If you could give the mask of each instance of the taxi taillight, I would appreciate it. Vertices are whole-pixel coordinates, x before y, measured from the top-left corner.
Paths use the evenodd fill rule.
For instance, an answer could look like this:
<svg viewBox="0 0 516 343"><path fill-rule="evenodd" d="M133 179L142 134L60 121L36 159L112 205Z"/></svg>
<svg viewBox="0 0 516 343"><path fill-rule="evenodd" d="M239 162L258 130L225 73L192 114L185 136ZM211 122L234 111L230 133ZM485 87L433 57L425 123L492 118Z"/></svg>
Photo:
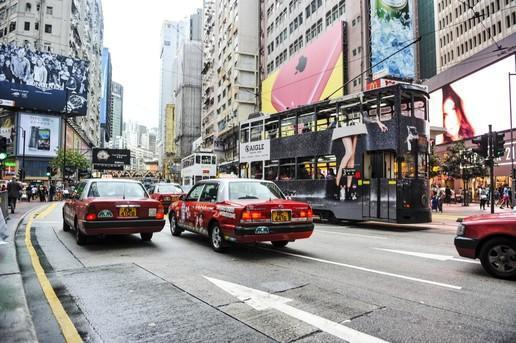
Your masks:
<svg viewBox="0 0 516 343"><path fill-rule="evenodd" d="M242 212L241 217L241 221L246 222L253 222L257 221L266 220L267 219L266 215L263 211L257 210L250 210L246 209Z"/></svg>
<svg viewBox="0 0 516 343"><path fill-rule="evenodd" d="M156 219L164 219L164 209L163 205L160 204L158 207L158 209L156 213Z"/></svg>
<svg viewBox="0 0 516 343"><path fill-rule="evenodd" d="M313 212L311 208L305 208L307 209L302 209L297 211L297 215L296 218L293 218L294 221L304 221L308 222L313 220Z"/></svg>
<svg viewBox="0 0 516 343"><path fill-rule="evenodd" d="M85 217L85 220L88 221L92 221L97 219L97 215L94 213L87 213Z"/></svg>

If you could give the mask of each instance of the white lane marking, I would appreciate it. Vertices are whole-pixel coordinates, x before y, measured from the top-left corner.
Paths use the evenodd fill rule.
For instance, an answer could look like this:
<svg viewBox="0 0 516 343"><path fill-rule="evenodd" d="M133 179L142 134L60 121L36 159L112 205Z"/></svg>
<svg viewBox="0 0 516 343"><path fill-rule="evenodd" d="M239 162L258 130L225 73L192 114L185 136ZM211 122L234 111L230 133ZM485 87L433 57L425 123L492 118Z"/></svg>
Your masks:
<svg viewBox="0 0 516 343"><path fill-rule="evenodd" d="M379 248L374 248L372 249L383 251L399 254L407 255L412 256L423 258L436 260L441 261L449 261L462 262L467 263L480 264L480 262L475 260L468 260L454 257L454 256L441 255L437 254L423 253L408 251Z"/></svg>
<svg viewBox="0 0 516 343"><path fill-rule="evenodd" d="M261 311L269 309L274 309L306 323L334 336L352 343L386 342L386 341L350 328L340 324L318 316L302 310L297 309L287 304L291 299L279 296L226 281L221 280L204 276L208 280L223 290L247 304L256 310ZM350 322L349 320L344 322Z"/></svg>
<svg viewBox="0 0 516 343"><path fill-rule="evenodd" d="M447 288L459 290L463 287L454 285L427 280L393 273L381 271L353 265L338 262L297 254L287 252L283 251L263 248L262 249L290 256L311 260L323 263L335 265L357 270L388 276L418 282L432 285Z"/></svg>
<svg viewBox="0 0 516 343"><path fill-rule="evenodd" d="M315 229L314 232L320 232L324 233L341 235L352 236L367 238L378 239L385 240L390 238L372 235L367 235L351 233L343 232L328 231L326 230Z"/></svg>

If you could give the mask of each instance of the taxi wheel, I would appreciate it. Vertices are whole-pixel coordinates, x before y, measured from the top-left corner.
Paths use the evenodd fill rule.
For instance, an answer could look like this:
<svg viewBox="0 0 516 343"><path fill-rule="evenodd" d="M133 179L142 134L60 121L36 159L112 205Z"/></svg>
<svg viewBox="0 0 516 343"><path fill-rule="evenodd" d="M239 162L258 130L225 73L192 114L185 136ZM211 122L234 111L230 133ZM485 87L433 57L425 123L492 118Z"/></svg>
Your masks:
<svg viewBox="0 0 516 343"><path fill-rule="evenodd" d="M278 248L282 248L286 246L289 242L287 241L273 241L271 242L273 246L273 247Z"/></svg>
<svg viewBox="0 0 516 343"><path fill-rule="evenodd" d="M87 236L80 231L77 221L75 221L75 231L76 241L78 245L83 245L87 243Z"/></svg>
<svg viewBox="0 0 516 343"><path fill-rule="evenodd" d="M219 252L223 252L225 248L225 243L219 225L215 223L216 224L213 224L210 230L210 242L212 247L214 251Z"/></svg>
<svg viewBox="0 0 516 343"><path fill-rule="evenodd" d="M152 237L153 237L153 233L140 233L141 238L142 240L148 242L146 241L151 241Z"/></svg>
<svg viewBox="0 0 516 343"><path fill-rule="evenodd" d="M170 212L169 219L170 225L170 229L172 236L180 236L182 232L182 230L178 227L176 217L174 213L172 212Z"/></svg>
<svg viewBox="0 0 516 343"><path fill-rule="evenodd" d="M479 258L484 269L491 275L497 278L506 279L516 279L516 242L507 238L493 238L485 243L480 251Z"/></svg>
<svg viewBox="0 0 516 343"><path fill-rule="evenodd" d="M67 232L71 231L71 227L70 226L66 221L64 215L64 211L63 214L63 231Z"/></svg>

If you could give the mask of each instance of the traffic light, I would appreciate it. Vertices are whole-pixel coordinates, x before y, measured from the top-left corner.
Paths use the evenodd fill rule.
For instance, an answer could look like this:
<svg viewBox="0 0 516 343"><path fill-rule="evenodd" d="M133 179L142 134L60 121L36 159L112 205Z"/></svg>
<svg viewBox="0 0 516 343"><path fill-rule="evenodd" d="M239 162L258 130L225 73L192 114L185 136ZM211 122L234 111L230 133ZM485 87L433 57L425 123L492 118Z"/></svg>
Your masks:
<svg viewBox="0 0 516 343"><path fill-rule="evenodd" d="M52 175L52 169L49 165L47 168L46 176L50 178Z"/></svg>
<svg viewBox="0 0 516 343"><path fill-rule="evenodd" d="M7 138L2 136L0 136L0 160L3 160L7 158Z"/></svg>
<svg viewBox="0 0 516 343"><path fill-rule="evenodd" d="M486 158L488 157L488 136L489 135L485 134L481 136L478 136L472 139L472 143L477 145L477 147L472 149L474 150L472 151L483 157Z"/></svg>
<svg viewBox="0 0 516 343"><path fill-rule="evenodd" d="M24 181L25 177L25 170L21 168L18 171L18 178L20 181Z"/></svg>
<svg viewBox="0 0 516 343"><path fill-rule="evenodd" d="M493 134L493 157L497 158L503 156L505 152L505 146L504 148L505 139L504 141L505 133L495 132Z"/></svg>

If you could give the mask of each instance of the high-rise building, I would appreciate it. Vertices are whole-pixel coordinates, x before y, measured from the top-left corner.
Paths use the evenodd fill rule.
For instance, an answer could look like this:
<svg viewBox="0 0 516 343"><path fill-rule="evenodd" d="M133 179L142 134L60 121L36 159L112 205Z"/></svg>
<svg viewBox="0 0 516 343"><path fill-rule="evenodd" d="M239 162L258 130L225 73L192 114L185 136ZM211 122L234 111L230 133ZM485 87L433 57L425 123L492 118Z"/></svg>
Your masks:
<svg viewBox="0 0 516 343"><path fill-rule="evenodd" d="M259 73L260 1L254 0L242 0L238 1L226 0L215 1L214 18L214 38L213 69L215 74L212 79L217 137L215 141L215 148L218 152L221 170L227 167L236 170L238 162L238 122L247 119L249 114L258 111Z"/></svg>
<svg viewBox="0 0 516 343"><path fill-rule="evenodd" d="M514 1L504 0L476 0L460 1L440 0L434 2L435 19L437 52L437 74L494 44L498 47L491 53L495 54L501 52L508 47L501 46L498 42L516 31L516 10Z"/></svg>
<svg viewBox="0 0 516 343"><path fill-rule="evenodd" d="M216 122L214 102L215 100L214 91L214 77L215 73L213 67L215 43L214 41L215 37L214 23L215 23L214 13L215 7L215 0L203 0L202 25L202 64L203 68L201 73L202 75L202 88L201 92L202 96L201 127L201 135L204 148L213 150L216 131Z"/></svg>
<svg viewBox="0 0 516 343"><path fill-rule="evenodd" d="M123 86L116 82L112 81L111 86L111 123L112 121L111 130L111 137L121 136L123 127Z"/></svg>
<svg viewBox="0 0 516 343"><path fill-rule="evenodd" d="M165 114L165 127L164 144L164 148L163 167L162 171L166 179L172 179L172 167L174 164L174 156L176 155L175 132L175 104L167 104Z"/></svg>
<svg viewBox="0 0 516 343"><path fill-rule="evenodd" d="M101 59L103 43L103 18L101 0L49 0L45 1L0 1L0 43L7 44L13 44L33 50L46 51L59 55L68 56L87 61L89 65L87 108L87 115L64 120L61 126L61 139L66 138L66 147L86 151L92 146L98 146L100 141L99 124L101 88ZM37 163L27 158L26 163L26 172L27 176L41 177L46 175L46 162L39 159Z"/></svg>
<svg viewBox="0 0 516 343"><path fill-rule="evenodd" d="M107 141L108 143L112 135L112 103L111 99L112 89L111 91L112 83L112 69L110 51L106 48L102 48L102 67L101 90L99 122L100 126L100 146L104 147Z"/></svg>
<svg viewBox="0 0 516 343"><path fill-rule="evenodd" d="M197 9L194 14L193 13L190 17L189 24L189 40L195 41L199 41L201 40L202 32L202 22L203 16L202 9Z"/></svg>

